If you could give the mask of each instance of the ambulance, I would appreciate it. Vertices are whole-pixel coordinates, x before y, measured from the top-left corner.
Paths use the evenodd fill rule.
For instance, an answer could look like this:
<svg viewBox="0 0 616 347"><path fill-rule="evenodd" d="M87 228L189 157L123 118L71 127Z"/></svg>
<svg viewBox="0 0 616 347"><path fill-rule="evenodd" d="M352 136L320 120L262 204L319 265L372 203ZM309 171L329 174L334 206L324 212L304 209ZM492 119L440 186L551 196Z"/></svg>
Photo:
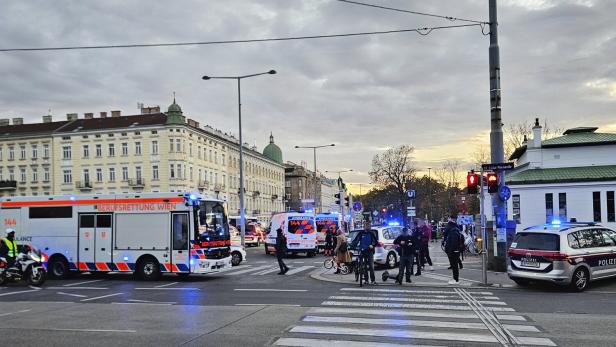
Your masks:
<svg viewBox="0 0 616 347"><path fill-rule="evenodd" d="M156 280L164 273L174 273L185 276L191 273L204 274L223 271L231 268L230 239L226 202L203 197L197 194L149 193L149 194L10 197L0 200L0 219L6 228L16 229L16 240L18 244L29 244L43 252L49 274L56 278L67 278L72 272L130 272L144 280Z"/></svg>
<svg viewBox="0 0 616 347"><path fill-rule="evenodd" d="M325 248L326 233L329 229L335 232L339 228L340 222L339 214L334 212L335 213L320 213L316 215L315 219L317 234L317 245L320 250Z"/></svg>
<svg viewBox="0 0 616 347"><path fill-rule="evenodd" d="M288 212L272 214L271 224L265 240L265 253L269 254L276 251L277 229L281 228L287 239L287 254L293 254L304 253L310 257L314 256L317 251L315 216L311 213Z"/></svg>

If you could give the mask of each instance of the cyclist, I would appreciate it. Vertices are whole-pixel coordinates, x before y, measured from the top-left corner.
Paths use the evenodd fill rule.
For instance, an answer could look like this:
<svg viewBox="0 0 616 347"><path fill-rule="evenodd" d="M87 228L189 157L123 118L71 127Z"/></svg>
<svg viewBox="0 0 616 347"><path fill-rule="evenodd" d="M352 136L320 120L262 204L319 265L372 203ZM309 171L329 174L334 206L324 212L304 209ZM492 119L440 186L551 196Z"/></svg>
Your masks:
<svg viewBox="0 0 616 347"><path fill-rule="evenodd" d="M369 274L371 283L375 285L376 283L374 269L374 251L378 241L377 237L370 229L370 224L365 222L364 228L355 238L352 244L352 248L359 250L361 259L366 262L369 270Z"/></svg>

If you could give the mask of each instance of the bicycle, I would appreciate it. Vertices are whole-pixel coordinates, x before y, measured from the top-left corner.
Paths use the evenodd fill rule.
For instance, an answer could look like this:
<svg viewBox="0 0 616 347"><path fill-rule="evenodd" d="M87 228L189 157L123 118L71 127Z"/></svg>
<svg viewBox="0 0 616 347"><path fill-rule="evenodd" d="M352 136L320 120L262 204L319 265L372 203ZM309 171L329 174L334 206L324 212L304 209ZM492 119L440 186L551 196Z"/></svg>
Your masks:
<svg viewBox="0 0 616 347"><path fill-rule="evenodd" d="M326 259L323 264L324 268L330 270L328 269L336 268L336 270L340 270L341 275L346 275L350 273L350 270L348 265L344 263L338 264L334 255L333 257Z"/></svg>
<svg viewBox="0 0 616 347"><path fill-rule="evenodd" d="M359 284L361 288L364 284L368 284L369 282L368 265L366 261L366 255L360 252L360 253L357 258L357 264L354 269L355 273L355 281L360 283Z"/></svg>

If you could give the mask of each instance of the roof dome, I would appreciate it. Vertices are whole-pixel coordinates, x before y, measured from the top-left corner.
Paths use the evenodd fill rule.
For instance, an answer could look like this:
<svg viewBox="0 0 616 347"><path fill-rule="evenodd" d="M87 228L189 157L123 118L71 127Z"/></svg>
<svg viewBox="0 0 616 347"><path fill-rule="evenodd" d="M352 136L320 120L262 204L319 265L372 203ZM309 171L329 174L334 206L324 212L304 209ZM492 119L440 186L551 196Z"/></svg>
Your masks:
<svg viewBox="0 0 616 347"><path fill-rule="evenodd" d="M182 113L182 109L176 102L174 97L173 103L168 107L167 113Z"/></svg>
<svg viewBox="0 0 616 347"><path fill-rule="evenodd" d="M269 159L281 164L283 163L282 152L280 148L274 143L274 138L272 133L270 136L270 143L265 147L263 151L263 155Z"/></svg>
<svg viewBox="0 0 616 347"><path fill-rule="evenodd" d="M176 103L175 97L174 95L173 103L169 106L166 114L167 116L167 124L184 124L185 122L185 118L182 111L181 107Z"/></svg>

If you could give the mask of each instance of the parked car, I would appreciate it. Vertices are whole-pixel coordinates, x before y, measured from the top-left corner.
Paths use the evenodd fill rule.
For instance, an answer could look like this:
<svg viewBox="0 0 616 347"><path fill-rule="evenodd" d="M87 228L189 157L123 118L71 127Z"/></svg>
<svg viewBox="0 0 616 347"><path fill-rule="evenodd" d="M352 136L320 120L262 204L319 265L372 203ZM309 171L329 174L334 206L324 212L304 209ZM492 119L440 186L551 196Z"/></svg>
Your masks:
<svg viewBox="0 0 616 347"><path fill-rule="evenodd" d="M508 251L508 276L519 285L525 286L530 284L534 281L541 281L553 283L563 286L568 286L571 290L580 292L585 290L591 281L612 277L616 277L616 231L595 223L555 223L529 227L517 233Z"/></svg>
<svg viewBox="0 0 616 347"><path fill-rule="evenodd" d="M375 247L374 260L375 264L384 265L389 268L394 268L398 264L399 256L398 252L393 243L396 237L400 235L402 228L401 226L381 226L377 227L373 226L370 231L377 236L378 243L376 249ZM348 236L348 241L350 245L362 229L351 230ZM356 257L359 253L353 249L353 256Z"/></svg>

